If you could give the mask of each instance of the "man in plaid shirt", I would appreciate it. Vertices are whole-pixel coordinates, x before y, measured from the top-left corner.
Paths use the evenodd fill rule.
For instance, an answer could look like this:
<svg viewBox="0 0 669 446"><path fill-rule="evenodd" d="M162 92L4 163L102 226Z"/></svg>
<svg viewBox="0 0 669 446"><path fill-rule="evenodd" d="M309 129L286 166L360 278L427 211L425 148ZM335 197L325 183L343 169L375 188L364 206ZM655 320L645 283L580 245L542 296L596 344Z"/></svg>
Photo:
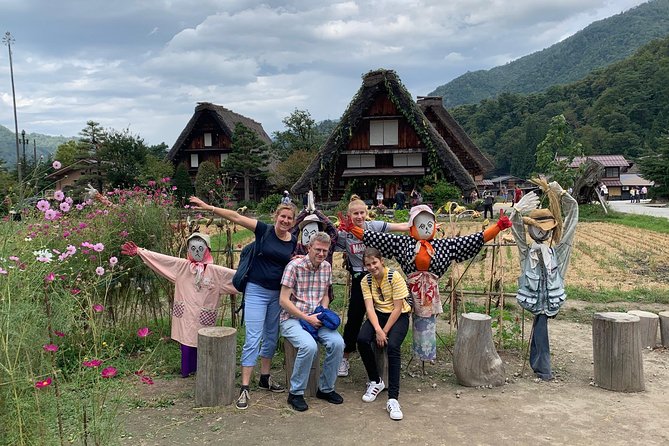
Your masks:
<svg viewBox="0 0 669 446"><path fill-rule="evenodd" d="M332 267L325 259L328 254L331 242L329 235L320 231L309 240L307 256L293 259L285 268L281 282L280 304L283 309L280 318L281 335L296 348L297 353L290 381L290 390L287 401L296 411L304 411L309 408L304 399L304 393L307 386L311 366L318 353L318 346L314 337L301 327L300 320L304 320L318 330L318 341L325 346L326 352L316 396L333 404L341 404L344 400L334 389L337 376L337 370L343 354L344 342L338 331L326 328L318 317L320 313L312 314L319 305L327 309L329 305L328 288L332 281Z"/></svg>

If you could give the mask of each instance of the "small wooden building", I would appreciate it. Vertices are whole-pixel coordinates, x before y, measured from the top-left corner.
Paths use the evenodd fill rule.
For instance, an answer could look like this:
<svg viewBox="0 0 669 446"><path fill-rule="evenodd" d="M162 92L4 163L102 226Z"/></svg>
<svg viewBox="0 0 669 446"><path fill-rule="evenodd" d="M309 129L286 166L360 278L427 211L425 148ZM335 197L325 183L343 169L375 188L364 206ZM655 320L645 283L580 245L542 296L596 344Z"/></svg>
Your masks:
<svg viewBox="0 0 669 446"><path fill-rule="evenodd" d="M260 123L232 111L222 106L206 102L198 102L193 115L168 153L167 158L176 166L184 162L188 168L190 176L194 180L200 164L205 161L209 161L220 167L225 158L231 153L232 137L236 123L240 123L255 132L262 141L269 145L271 140ZM251 185L251 199L260 199L263 185L257 182ZM236 195L239 199L243 196L243 182L240 178L237 185Z"/></svg>
<svg viewBox="0 0 669 446"><path fill-rule="evenodd" d="M476 187L474 177L480 176L492 166L443 107L438 98L421 98L418 103L413 99L394 71L381 69L364 74L362 85L345 112L314 160L292 188L294 193L300 194L312 189L320 200L330 201L339 200L349 188L364 199L374 199L379 188L383 188L384 198L389 204L400 186L407 194L414 186L422 184L424 177L442 178L458 186L467 194Z"/></svg>
<svg viewBox="0 0 669 446"><path fill-rule="evenodd" d="M629 199L629 185L624 185L621 181L621 174L625 173L633 165L622 155L590 155L583 157L575 157L570 165L573 168L577 168L588 159L594 160L604 166L604 176L601 178L600 183L606 185L608 189L608 200Z"/></svg>

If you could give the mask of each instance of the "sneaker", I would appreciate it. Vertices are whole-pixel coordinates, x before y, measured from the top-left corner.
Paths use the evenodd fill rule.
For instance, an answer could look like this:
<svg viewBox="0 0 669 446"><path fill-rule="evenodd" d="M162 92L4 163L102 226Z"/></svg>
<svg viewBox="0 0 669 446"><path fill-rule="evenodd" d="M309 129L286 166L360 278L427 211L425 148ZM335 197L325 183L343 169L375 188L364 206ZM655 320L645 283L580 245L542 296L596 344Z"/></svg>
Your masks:
<svg viewBox="0 0 669 446"><path fill-rule="evenodd" d="M237 409L239 409L243 410L248 408L248 402L250 398L249 395L249 391L246 389L242 389L238 398L235 405Z"/></svg>
<svg viewBox="0 0 669 446"><path fill-rule="evenodd" d="M399 402L395 399L391 398L392 399L388 399L386 408L389 413L390 418L393 420L403 420L403 414Z"/></svg>
<svg viewBox="0 0 669 446"><path fill-rule="evenodd" d="M327 393L323 392L318 389L316 394L317 398L325 400L333 404L342 404L343 402L343 397L334 391L332 391Z"/></svg>
<svg viewBox="0 0 669 446"><path fill-rule="evenodd" d="M263 383L262 380L259 382L258 387L265 390L276 393L281 393L285 392L286 389L281 385L273 381L272 377L270 376L267 381L267 383Z"/></svg>
<svg viewBox="0 0 669 446"><path fill-rule="evenodd" d="M345 377L349 375L349 371L350 367L349 361L347 358L343 357L340 363L337 374L338 377Z"/></svg>
<svg viewBox="0 0 669 446"><path fill-rule="evenodd" d="M362 397L363 402L373 402L381 391L385 389L384 381L380 379L378 383L372 382L367 382L367 389L365 393Z"/></svg>
<svg viewBox="0 0 669 446"><path fill-rule="evenodd" d="M288 404L295 410L300 412L308 410L308 405L304 399L303 395L295 395L289 392L287 400Z"/></svg>

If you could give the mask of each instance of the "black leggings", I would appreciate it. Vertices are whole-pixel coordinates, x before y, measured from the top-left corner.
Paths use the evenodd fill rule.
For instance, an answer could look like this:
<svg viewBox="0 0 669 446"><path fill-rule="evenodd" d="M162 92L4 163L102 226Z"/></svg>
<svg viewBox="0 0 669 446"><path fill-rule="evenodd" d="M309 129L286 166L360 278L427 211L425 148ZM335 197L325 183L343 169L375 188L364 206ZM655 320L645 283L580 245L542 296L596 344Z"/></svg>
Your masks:
<svg viewBox="0 0 669 446"><path fill-rule="evenodd" d="M393 325L390 330L387 337L388 377L388 398L392 398L397 399L399 395L401 364L401 346L405 338L408 331L409 321L409 313L402 313ZM372 343L376 343L375 330L371 323L368 319L362 326L358 338L358 347L361 358L367 371L369 380L378 382L380 378L375 358L372 347ZM384 327L391 314L376 312L380 327Z"/></svg>
<svg viewBox="0 0 669 446"><path fill-rule="evenodd" d="M364 272L351 273L351 285L349 303L346 323L344 328L343 337L345 344L344 353L350 353L356 350L357 339L365 314L365 307L361 287L361 282L366 273Z"/></svg>

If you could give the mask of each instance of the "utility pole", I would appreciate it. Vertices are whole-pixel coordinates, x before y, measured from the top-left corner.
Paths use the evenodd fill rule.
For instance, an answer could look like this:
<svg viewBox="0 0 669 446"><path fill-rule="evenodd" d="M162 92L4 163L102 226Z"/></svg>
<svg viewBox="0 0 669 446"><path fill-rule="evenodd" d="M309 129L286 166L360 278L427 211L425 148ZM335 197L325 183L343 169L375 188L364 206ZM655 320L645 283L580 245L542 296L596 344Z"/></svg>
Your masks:
<svg viewBox="0 0 669 446"><path fill-rule="evenodd" d="M33 147L34 163L35 167L37 166L36 153L36 139L33 139Z"/></svg>
<svg viewBox="0 0 669 446"><path fill-rule="evenodd" d="M16 155L17 161L17 166L19 189L19 196L21 200L23 199L22 184L22 175L21 162L19 150L18 125L17 116L16 100L14 83L11 44L14 40L9 31L8 30L2 40L8 47L12 91L13 101L13 107L15 126Z"/></svg>

